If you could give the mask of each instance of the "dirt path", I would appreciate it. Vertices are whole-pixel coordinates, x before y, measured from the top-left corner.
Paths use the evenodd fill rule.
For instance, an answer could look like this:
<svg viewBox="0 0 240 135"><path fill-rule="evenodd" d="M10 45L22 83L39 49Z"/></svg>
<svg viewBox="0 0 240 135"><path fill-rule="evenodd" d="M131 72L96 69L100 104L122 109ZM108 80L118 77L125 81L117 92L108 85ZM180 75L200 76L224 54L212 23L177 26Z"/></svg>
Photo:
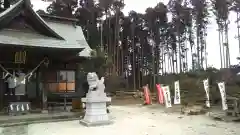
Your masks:
<svg viewBox="0 0 240 135"><path fill-rule="evenodd" d="M113 119L115 121L113 125L106 126L100 127L85 127L79 124L79 121L62 122L54 123L34 124L27 127L29 133L21 134L22 135L68 135L66 134L74 135L84 134L85 135L94 135L98 134L111 135L115 134L116 135L176 135L216 135L214 134L223 135L239 135L240 131L240 124L236 123L226 123L218 121L214 121L207 116L202 115L200 116L185 116L178 113L166 113L165 109L160 109L156 107L152 108L147 107L143 107L139 105L130 105L126 106L113 106L111 107ZM1 135L10 135L10 134L5 133ZM18 129L24 129L19 127L18 127ZM11 134L12 135L16 134Z"/></svg>

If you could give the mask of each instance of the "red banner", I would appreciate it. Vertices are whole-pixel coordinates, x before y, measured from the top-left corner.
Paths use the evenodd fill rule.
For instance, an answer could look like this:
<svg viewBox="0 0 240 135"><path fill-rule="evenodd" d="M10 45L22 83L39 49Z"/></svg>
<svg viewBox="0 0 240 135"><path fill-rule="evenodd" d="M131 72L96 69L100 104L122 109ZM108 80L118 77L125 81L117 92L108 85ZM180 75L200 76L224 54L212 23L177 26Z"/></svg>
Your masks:
<svg viewBox="0 0 240 135"><path fill-rule="evenodd" d="M148 85L144 86L143 87L144 91L145 103L146 104L148 105L151 104L150 91L148 87Z"/></svg>
<svg viewBox="0 0 240 135"><path fill-rule="evenodd" d="M162 89L160 84L156 84L157 91L158 95L158 98L159 104L164 104L164 98L163 89Z"/></svg>

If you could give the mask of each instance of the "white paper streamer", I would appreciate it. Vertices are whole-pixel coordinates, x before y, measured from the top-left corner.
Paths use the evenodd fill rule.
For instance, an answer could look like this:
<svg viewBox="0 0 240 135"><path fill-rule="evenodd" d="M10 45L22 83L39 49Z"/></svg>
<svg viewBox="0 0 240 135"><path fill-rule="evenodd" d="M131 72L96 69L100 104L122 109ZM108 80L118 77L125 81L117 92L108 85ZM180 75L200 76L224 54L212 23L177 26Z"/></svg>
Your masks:
<svg viewBox="0 0 240 135"><path fill-rule="evenodd" d="M24 108L24 107L23 103L21 107L22 111L26 110Z"/></svg>
<svg viewBox="0 0 240 135"><path fill-rule="evenodd" d="M228 109L227 100L226 102L226 97L225 84L224 82L220 82L219 84L218 82L218 86L220 91L222 102L222 108L223 110L227 110Z"/></svg>
<svg viewBox="0 0 240 135"><path fill-rule="evenodd" d="M10 105L10 110L13 110L13 104Z"/></svg>
<svg viewBox="0 0 240 135"><path fill-rule="evenodd" d="M19 111L19 105L16 105L17 111Z"/></svg>
<svg viewBox="0 0 240 135"><path fill-rule="evenodd" d="M204 80L203 81L204 87L206 94L206 99L207 97L206 102L206 107L210 107L210 103L209 92L209 83L208 79Z"/></svg>
<svg viewBox="0 0 240 135"><path fill-rule="evenodd" d="M170 90L169 86L164 86L163 89L164 96L166 109L167 108L168 108L172 107L171 100Z"/></svg>
<svg viewBox="0 0 240 135"><path fill-rule="evenodd" d="M26 109L26 110L30 110L29 105L30 104L25 105L27 106Z"/></svg>
<svg viewBox="0 0 240 135"><path fill-rule="evenodd" d="M175 81L174 85L175 87L174 86L175 90L174 101L174 104L181 104L180 90L179 81Z"/></svg>

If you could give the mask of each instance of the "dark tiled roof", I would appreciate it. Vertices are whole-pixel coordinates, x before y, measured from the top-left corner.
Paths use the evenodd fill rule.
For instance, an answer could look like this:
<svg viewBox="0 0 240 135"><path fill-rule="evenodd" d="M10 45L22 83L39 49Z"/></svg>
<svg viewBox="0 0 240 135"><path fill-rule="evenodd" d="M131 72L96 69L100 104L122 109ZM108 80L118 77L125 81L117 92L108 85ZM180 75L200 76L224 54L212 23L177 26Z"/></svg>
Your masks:
<svg viewBox="0 0 240 135"><path fill-rule="evenodd" d="M0 44L9 45L16 45L36 47L48 47L52 48L73 49L84 49L84 52L80 52L80 56L91 56L87 53L91 50L86 40L82 31L81 27L77 26L76 26L72 23L61 23L61 21L54 22L53 20L49 19L44 20L43 18L42 18L31 8L29 0L19 0L18 2L13 5L8 9L1 13L0 14ZM33 23L34 21L34 25L37 25L38 30L44 29L45 33L48 33L46 34L40 34L36 33L19 31L13 30L5 29L6 24L13 20L15 17L22 13L22 11L27 12L26 14L30 18Z"/></svg>
<svg viewBox="0 0 240 135"><path fill-rule="evenodd" d="M34 24L35 28L42 33L43 33L48 36L57 38L58 39L63 39L62 37L50 28L48 26L42 18L32 9L31 5L30 0L19 0L18 2L14 4L9 8L5 10L5 11L0 14L0 29L2 29L8 25L15 17L21 14L24 14L28 19L29 20Z"/></svg>

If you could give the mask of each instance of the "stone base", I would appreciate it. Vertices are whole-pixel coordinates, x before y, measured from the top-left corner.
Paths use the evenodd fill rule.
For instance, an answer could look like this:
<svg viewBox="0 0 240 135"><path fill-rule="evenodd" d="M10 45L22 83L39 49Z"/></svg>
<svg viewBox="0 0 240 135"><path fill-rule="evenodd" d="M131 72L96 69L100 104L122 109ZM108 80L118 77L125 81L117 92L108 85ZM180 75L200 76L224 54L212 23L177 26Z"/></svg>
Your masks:
<svg viewBox="0 0 240 135"><path fill-rule="evenodd" d="M83 119L81 121L80 119L80 124L81 124L88 127L99 126L101 126L113 124L113 121L112 120L106 121L90 122L87 121Z"/></svg>
<svg viewBox="0 0 240 135"><path fill-rule="evenodd" d="M48 113L48 110L42 110L41 113L46 114Z"/></svg>

